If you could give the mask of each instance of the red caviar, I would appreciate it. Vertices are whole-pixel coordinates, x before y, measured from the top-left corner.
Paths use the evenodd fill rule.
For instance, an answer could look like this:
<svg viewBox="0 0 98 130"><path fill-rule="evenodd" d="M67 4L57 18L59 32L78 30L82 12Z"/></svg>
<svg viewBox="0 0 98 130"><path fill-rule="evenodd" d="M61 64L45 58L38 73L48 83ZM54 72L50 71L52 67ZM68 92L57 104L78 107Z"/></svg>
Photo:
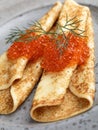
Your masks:
<svg viewBox="0 0 98 130"><path fill-rule="evenodd" d="M66 67L71 66L77 64L77 65L81 65L85 63L86 63L87 59L89 56L89 49L87 45L87 41L86 38L80 37L75 35L71 33L69 33L67 37L69 38L68 43L68 45L64 47L66 48L64 49L63 47L64 51L63 49L63 54L60 55L60 49L59 51L60 47L58 50L56 44L52 44L55 42L51 43L53 42L47 44L46 49L45 47L44 52L42 66L46 71L52 71L52 72L56 71L60 71L64 69ZM65 41L65 46L66 44L66 43Z"/></svg>
<svg viewBox="0 0 98 130"><path fill-rule="evenodd" d="M37 59L43 55L43 44L42 44L45 38L46 41L46 37L44 36L38 37L37 39L33 39L29 41L30 40L25 40L31 37L29 36L35 36L35 35L34 33L30 33L30 34L25 36L20 39L22 42L16 41L18 42L14 42L8 50L7 53L8 58L12 60L16 59L23 56L27 58L29 59L27 60L32 60L33 62L37 60Z"/></svg>
<svg viewBox="0 0 98 130"><path fill-rule="evenodd" d="M85 63L86 63L87 59L89 56L89 49L87 45L87 39L82 37L77 36L71 33L70 32L67 36L68 40L68 44L67 46L67 42L63 37L63 35L59 35L56 40L54 37L53 39L48 36L44 35L41 36L36 39L31 41L26 44L26 42L15 42L8 50L8 54L7 52L8 58L13 59L20 58L18 57L24 56L28 58L28 59L33 61L33 62L37 60L38 58L42 57L42 61L41 65L44 70L49 71L55 72L56 71L60 71L64 69L66 67L71 66L77 64L77 65L81 65ZM57 44L58 42L59 40L59 44ZM33 34L32 34L30 35L35 35Z"/></svg>

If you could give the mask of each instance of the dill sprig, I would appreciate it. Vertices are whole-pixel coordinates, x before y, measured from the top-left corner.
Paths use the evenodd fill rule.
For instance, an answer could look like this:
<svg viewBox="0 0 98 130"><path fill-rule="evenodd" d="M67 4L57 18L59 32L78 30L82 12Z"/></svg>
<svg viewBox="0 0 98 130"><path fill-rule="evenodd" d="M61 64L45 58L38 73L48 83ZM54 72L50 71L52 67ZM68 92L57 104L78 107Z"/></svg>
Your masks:
<svg viewBox="0 0 98 130"><path fill-rule="evenodd" d="M52 35L52 38L55 38L57 47L57 49L61 50L60 51L60 53L61 55L68 45L69 41L70 38L67 37L65 33L67 31L68 31L80 37L85 37L84 32L85 34L85 30L80 29L79 26L80 22L82 22L82 20L77 19L77 16L74 17L69 19L67 14L66 13L66 18L65 25L61 26L58 22L56 25L56 30L54 31L45 31L40 23L40 22L37 21L33 22L33 26L33 27L29 29L24 27L22 28L24 29L21 29L17 27L13 29L11 29L10 33L6 39L6 43L12 43L16 41L22 41L20 40L24 41L22 40L26 41L30 41L36 39L42 35ZM57 39L59 35L62 35L63 39L65 40L61 41ZM33 36L29 35L29 34L33 32L38 34ZM23 36L24 38L27 34L29 36L23 39ZM30 27L32 24L29 24ZM62 42L62 45L61 43Z"/></svg>
<svg viewBox="0 0 98 130"><path fill-rule="evenodd" d="M25 29L21 29L17 27L13 28L15 29L11 29L9 34L6 39L6 43L13 43L13 42L18 40L20 37L26 33L26 30Z"/></svg>
<svg viewBox="0 0 98 130"><path fill-rule="evenodd" d="M7 44L10 43L12 43L16 41L22 41L20 40L24 41L22 40L28 41L36 39L42 35L46 35L45 34L49 35L50 34L57 35L57 33L53 32L52 31L48 32L43 29L41 24L37 21L33 22L33 23L33 27L29 29L25 27L21 27L23 28L21 29L17 27L16 27L13 29L11 29L9 34L6 39L5 39ZM34 36L28 35L33 32L38 34ZM26 35L30 36L25 39L23 39L21 38L26 36ZM28 24L30 27L32 24Z"/></svg>
<svg viewBox="0 0 98 130"><path fill-rule="evenodd" d="M66 22L64 26L62 26L62 29L68 30L69 31L75 35L83 37L85 37L84 32L85 34L85 30L80 29L79 26L79 24L83 21L78 19L77 20L77 16L75 16L72 18L68 19L68 15L66 13Z"/></svg>

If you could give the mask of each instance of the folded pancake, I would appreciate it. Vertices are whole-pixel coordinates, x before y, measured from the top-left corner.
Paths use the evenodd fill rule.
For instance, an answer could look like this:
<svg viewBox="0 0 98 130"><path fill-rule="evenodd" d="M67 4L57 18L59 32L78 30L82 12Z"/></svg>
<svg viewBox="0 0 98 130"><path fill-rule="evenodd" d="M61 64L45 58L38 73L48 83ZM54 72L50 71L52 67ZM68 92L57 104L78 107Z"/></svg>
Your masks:
<svg viewBox="0 0 98 130"><path fill-rule="evenodd" d="M89 48L90 52L90 55L88 59L86 64L81 66L80 67L76 65L71 67L65 68L63 71L54 73L50 72L44 72L42 76L41 80L38 85L33 101L31 109L30 114L32 118L33 119L40 122L48 122L68 118L75 115L85 111L92 107L93 103L95 90L94 71L94 38L93 34L92 21L89 9L87 7L79 5L73 1L71 0L67 0L69 1L66 1L61 12L59 20L59 24L62 25L65 23L66 17L66 12L68 15L68 17L73 17L73 14L78 17L78 18L83 20L81 25L79 25L79 28L86 30L85 35L88 36L87 39L87 44Z"/></svg>
<svg viewBox="0 0 98 130"><path fill-rule="evenodd" d="M1 78L0 83L0 90L6 89L10 87L13 82L17 79L20 79L22 77L24 69L25 68L28 61L28 59L24 57L19 58L14 60L9 60L7 56L7 52L3 53L0 57L0 80ZM39 20L39 22L42 26L43 29L47 31L50 30L50 29L57 18L59 12L61 7L61 3L59 2L57 2L54 6L50 11L51 12L49 12Z"/></svg>
<svg viewBox="0 0 98 130"><path fill-rule="evenodd" d="M0 83L0 90L6 89L10 87L10 86L16 79L20 79L22 77L24 69L28 61L28 59L24 57L19 58L15 60L9 60L7 56L7 52L3 53L0 57L0 80L1 78Z"/></svg>
<svg viewBox="0 0 98 130"><path fill-rule="evenodd" d="M27 60L28 59L20 57L22 58L15 60L17 61L9 61L5 52L5 54L2 55L0 59L1 63L0 65L3 65L5 68L0 70L2 72L0 73L3 79L4 76L6 78L4 82L3 80L3 90L1 87L2 90L0 90L0 114L6 114L11 113L16 110L19 106L19 105L23 103L23 102L28 96L34 87L38 80L42 72L42 69L40 65L40 60L38 60L34 63L32 62L28 62L27 64ZM62 5L60 2L56 2L56 3L39 21L42 27L45 31L49 31L57 19L59 15ZM6 87L7 83L9 84L10 81L11 83L10 87ZM20 76L17 77L21 79L18 79L15 77L18 75L20 75L21 72L21 76L19 77ZM12 84L11 80L14 78L15 81ZM13 70L12 72L12 67L14 67ZM1 84L1 80L0 82ZM15 62L15 65L14 63Z"/></svg>

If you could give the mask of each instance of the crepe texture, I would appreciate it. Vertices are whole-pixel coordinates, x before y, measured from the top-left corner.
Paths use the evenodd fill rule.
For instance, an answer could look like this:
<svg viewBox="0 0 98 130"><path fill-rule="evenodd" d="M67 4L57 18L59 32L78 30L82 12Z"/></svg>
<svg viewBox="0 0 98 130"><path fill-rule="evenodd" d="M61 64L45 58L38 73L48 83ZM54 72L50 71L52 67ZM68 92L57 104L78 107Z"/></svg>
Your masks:
<svg viewBox="0 0 98 130"><path fill-rule="evenodd" d="M64 24L66 20L66 12L68 16L68 17L73 18L73 15L78 17L79 19L83 20L79 26L82 29L87 31L85 33L87 37L87 44L89 48L90 52L90 55L85 65L79 66L76 65L68 68L65 68L63 71L54 73L50 72L43 72L43 74L41 80L38 85L33 101L31 109L30 114L32 118L33 119L40 122L49 122L63 119L68 118L81 113L89 109L93 106L94 97L95 93L95 86L94 67L94 58L95 60L94 53L94 38L93 31L92 20L89 8L78 4L72 0L66 0L64 4L58 21L60 25L64 25Z"/></svg>
<svg viewBox="0 0 98 130"><path fill-rule="evenodd" d="M40 65L40 60L38 60L34 63L30 62L27 61L29 60L23 57L22 57L16 60L10 61L7 57L7 52L5 52L0 58L0 81L0 114L7 114L11 113L17 109L23 102L26 99L33 89L38 80L39 79L42 72L42 69ZM42 27L45 31L49 31L57 19L59 15L62 5L60 2L56 2L52 8L42 17L39 21ZM31 28L32 30L32 27Z"/></svg>

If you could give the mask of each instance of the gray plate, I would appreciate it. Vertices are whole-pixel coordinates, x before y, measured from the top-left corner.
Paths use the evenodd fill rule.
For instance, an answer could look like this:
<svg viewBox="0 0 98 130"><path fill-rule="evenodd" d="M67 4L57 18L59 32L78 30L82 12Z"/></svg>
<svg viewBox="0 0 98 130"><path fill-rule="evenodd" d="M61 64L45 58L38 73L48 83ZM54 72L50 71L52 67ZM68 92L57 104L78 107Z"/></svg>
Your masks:
<svg viewBox="0 0 98 130"><path fill-rule="evenodd" d="M30 118L29 111L30 110L33 97L35 90L35 88L33 91L26 101L21 105L15 113L6 116L4 115L0 115L0 130L66 130L88 130L98 130L98 95L98 76L98 54L98 8L93 6L88 6L90 7L93 19L95 35L95 42L96 64L95 68L96 78L96 96L94 106L92 109L86 112L79 115L66 120L59 121L51 123L38 123L34 121ZM38 20L50 7L51 6L46 6L48 7L39 8L26 13L13 19L2 26L0 28L0 53L2 53L10 46L5 44L5 39L6 37L9 33L10 29L14 28L16 26L18 27L27 26L28 20L30 24L30 21Z"/></svg>

